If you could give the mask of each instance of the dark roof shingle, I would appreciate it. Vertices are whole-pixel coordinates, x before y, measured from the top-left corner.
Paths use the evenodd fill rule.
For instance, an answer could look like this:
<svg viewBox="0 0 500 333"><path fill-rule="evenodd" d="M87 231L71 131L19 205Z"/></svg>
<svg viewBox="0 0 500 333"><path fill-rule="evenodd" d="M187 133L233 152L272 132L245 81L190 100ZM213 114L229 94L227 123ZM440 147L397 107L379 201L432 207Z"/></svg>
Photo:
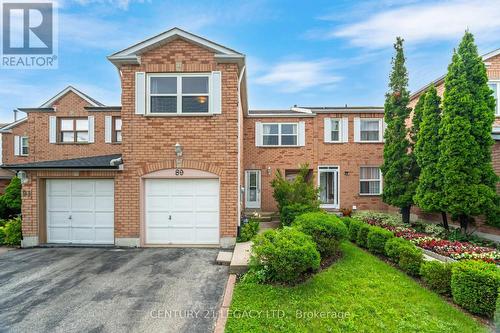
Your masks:
<svg viewBox="0 0 500 333"><path fill-rule="evenodd" d="M114 155L97 156L80 158L61 160L47 161L37 162L18 164L13 164L3 165L2 168L7 169L19 170L38 169L117 169L120 167L117 165L110 165L112 160L120 158L122 154L112 154Z"/></svg>

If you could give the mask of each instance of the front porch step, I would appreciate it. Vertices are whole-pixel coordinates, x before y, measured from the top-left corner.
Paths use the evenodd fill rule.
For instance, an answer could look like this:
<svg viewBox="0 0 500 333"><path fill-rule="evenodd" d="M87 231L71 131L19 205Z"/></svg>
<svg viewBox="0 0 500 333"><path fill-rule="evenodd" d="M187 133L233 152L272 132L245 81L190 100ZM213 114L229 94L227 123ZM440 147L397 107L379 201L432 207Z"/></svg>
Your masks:
<svg viewBox="0 0 500 333"><path fill-rule="evenodd" d="M218 255L216 259L216 263L219 265L222 265L229 266L231 262L233 254L233 252L227 251L219 251Z"/></svg>
<svg viewBox="0 0 500 333"><path fill-rule="evenodd" d="M251 247L253 243L250 240L249 242L237 243L234 249L232 259L229 268L229 274L242 274L248 272L248 265L250 258L250 253Z"/></svg>
<svg viewBox="0 0 500 333"><path fill-rule="evenodd" d="M260 222L259 227L259 233L262 233L266 231L271 229L275 229L279 228L280 224L280 222L278 221L273 221L269 222Z"/></svg>

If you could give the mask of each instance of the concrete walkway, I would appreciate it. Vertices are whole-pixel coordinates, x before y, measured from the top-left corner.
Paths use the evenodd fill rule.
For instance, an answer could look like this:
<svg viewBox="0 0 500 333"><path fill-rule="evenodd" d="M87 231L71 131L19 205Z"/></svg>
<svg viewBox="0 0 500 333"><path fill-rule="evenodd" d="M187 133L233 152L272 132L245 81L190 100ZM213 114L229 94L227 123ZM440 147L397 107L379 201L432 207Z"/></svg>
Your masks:
<svg viewBox="0 0 500 333"><path fill-rule="evenodd" d="M253 243L252 241L247 241L249 242L237 243L234 249L232 258L229 269L229 274L241 274L245 273L248 269L248 263L249 263L251 247Z"/></svg>

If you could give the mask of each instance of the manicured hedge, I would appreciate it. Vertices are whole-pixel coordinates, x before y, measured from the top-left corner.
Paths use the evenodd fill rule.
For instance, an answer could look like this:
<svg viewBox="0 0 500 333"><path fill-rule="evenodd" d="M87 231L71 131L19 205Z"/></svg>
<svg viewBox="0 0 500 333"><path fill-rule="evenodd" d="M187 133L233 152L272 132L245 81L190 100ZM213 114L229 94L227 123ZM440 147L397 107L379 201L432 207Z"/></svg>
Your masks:
<svg viewBox="0 0 500 333"><path fill-rule="evenodd" d="M495 312L498 294L498 289L500 286L500 279L499 272L496 265L478 261L468 261L457 262L452 268L451 285L452 294L454 302L470 312L492 318Z"/></svg>
<svg viewBox="0 0 500 333"><path fill-rule="evenodd" d="M303 214L295 218L292 226L312 237L322 258L333 256L338 252L341 241L347 238L347 229L339 217L323 212L312 212Z"/></svg>
<svg viewBox="0 0 500 333"><path fill-rule="evenodd" d="M367 247L369 251L378 254L384 254L385 250L385 245L388 240L394 237L393 233L385 229L378 227L371 227L367 237Z"/></svg>
<svg viewBox="0 0 500 333"><path fill-rule="evenodd" d="M359 229L356 241L356 244L361 247L366 248L367 246L367 242L368 234L370 231L372 227L371 225L363 223Z"/></svg>
<svg viewBox="0 0 500 333"><path fill-rule="evenodd" d="M407 247L412 247L413 245L412 243L404 239L396 237L395 237L388 240L385 245L385 253L390 259L396 263L399 263L400 252L402 247L406 246Z"/></svg>
<svg viewBox="0 0 500 333"><path fill-rule="evenodd" d="M249 266L250 271L259 276L261 282L278 282L293 283L305 272L318 269L320 265L320 255L316 248L316 244L313 241L310 236L303 233L295 228L285 227L281 229L270 230L256 236L254 240Z"/></svg>
<svg viewBox="0 0 500 333"><path fill-rule="evenodd" d="M440 294L447 295L451 295L451 279L453 263L445 263L438 261L428 261L422 263L420 270L420 274L425 284L431 289Z"/></svg>
<svg viewBox="0 0 500 333"><path fill-rule="evenodd" d="M418 276L420 272L420 267L423 261L423 254L421 249L419 249L415 246L403 246L400 248L399 263L400 268L410 275L414 276Z"/></svg>
<svg viewBox="0 0 500 333"><path fill-rule="evenodd" d="M259 227L260 226L259 221L254 219L250 219L249 221L241 226L240 233L237 239L238 242L246 242L251 240L258 233Z"/></svg>
<svg viewBox="0 0 500 333"><path fill-rule="evenodd" d="M342 221L349 230L349 228L351 223L354 219L350 217L342 217L341 219Z"/></svg>
<svg viewBox="0 0 500 333"><path fill-rule="evenodd" d="M349 238L352 242L356 242L358 236L359 230L365 223L355 219L352 219L350 223L349 222L348 234Z"/></svg>
<svg viewBox="0 0 500 333"><path fill-rule="evenodd" d="M319 210L315 207L310 205L299 203L292 203L294 204L287 205L282 208L280 216L280 221L282 226L290 226L296 217L302 214L309 212L317 211Z"/></svg>
<svg viewBox="0 0 500 333"><path fill-rule="evenodd" d="M0 227L0 238L1 244L12 246L18 246L21 244L22 236L22 222L21 217L16 217L7 221L3 227Z"/></svg>

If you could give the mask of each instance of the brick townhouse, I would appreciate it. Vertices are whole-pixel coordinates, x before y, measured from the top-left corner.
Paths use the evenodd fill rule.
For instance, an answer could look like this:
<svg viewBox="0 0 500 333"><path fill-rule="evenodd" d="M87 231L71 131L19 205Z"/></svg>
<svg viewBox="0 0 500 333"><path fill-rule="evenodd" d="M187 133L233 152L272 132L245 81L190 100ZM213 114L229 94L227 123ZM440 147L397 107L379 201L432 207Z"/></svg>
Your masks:
<svg viewBox="0 0 500 333"><path fill-rule="evenodd" d="M275 211L270 183L277 169L291 179L302 164L308 163L311 177L319 187L322 206L331 209L347 208L388 210L380 197L383 182L379 168L383 159L383 109L379 107L294 107L288 110L248 110L245 55L183 30L175 28L131 46L108 57L119 72L121 83L121 106L106 106L75 88L70 86L39 107L18 109L28 116L1 129L4 170L14 170L22 180L23 247L51 243L74 244L113 244L119 246L216 246L229 247L234 244L243 210Z"/></svg>

